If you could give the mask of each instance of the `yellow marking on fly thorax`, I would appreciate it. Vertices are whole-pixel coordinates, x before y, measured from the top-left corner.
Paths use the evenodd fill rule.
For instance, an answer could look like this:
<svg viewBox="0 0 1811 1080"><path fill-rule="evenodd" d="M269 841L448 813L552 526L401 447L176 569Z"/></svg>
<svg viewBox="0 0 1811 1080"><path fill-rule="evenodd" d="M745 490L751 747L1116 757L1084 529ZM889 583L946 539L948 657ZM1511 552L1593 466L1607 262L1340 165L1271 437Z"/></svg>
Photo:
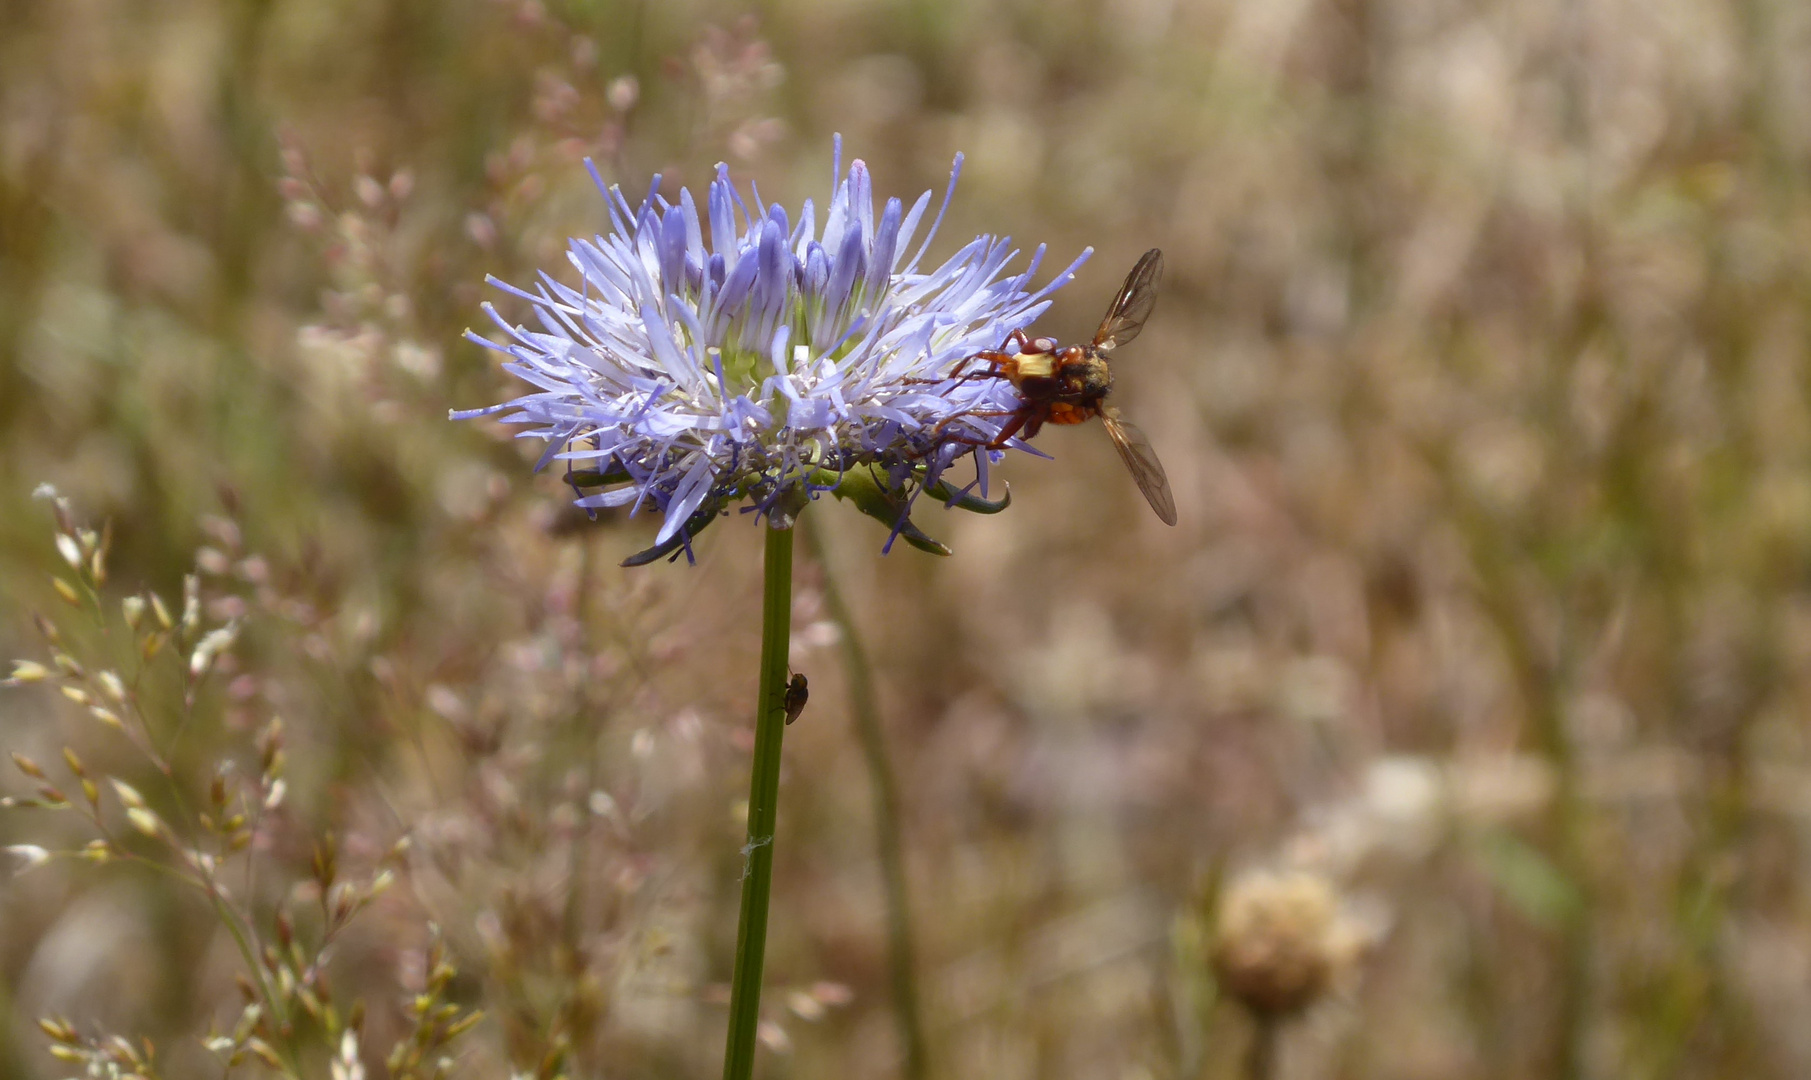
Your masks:
<svg viewBox="0 0 1811 1080"><path fill-rule="evenodd" d="M1056 372L1056 356L1051 353L1029 353L1021 352L1014 356L1015 374L1018 379L1029 378L1041 378L1053 377Z"/></svg>

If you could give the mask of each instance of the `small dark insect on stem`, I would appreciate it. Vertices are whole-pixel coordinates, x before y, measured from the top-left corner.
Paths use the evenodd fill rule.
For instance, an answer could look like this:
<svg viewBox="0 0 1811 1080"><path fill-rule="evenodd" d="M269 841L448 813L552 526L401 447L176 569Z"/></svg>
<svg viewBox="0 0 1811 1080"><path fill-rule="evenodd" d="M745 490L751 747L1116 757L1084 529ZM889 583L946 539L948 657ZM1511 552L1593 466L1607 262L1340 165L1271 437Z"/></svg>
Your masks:
<svg viewBox="0 0 1811 1080"><path fill-rule="evenodd" d="M793 672L784 693L784 704L786 724L790 725L796 720L806 706L809 695L808 681L805 675Z"/></svg>

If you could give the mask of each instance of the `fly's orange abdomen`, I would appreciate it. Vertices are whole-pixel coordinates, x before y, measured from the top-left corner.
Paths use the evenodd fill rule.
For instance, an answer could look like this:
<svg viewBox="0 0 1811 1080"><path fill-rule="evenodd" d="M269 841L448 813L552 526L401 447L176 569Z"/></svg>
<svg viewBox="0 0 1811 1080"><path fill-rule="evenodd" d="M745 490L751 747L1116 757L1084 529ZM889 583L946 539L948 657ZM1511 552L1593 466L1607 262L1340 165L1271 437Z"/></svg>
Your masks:
<svg viewBox="0 0 1811 1080"><path fill-rule="evenodd" d="M1099 410L1097 406L1060 402L1054 402L1049 405L1048 423L1067 425L1081 423L1099 414Z"/></svg>

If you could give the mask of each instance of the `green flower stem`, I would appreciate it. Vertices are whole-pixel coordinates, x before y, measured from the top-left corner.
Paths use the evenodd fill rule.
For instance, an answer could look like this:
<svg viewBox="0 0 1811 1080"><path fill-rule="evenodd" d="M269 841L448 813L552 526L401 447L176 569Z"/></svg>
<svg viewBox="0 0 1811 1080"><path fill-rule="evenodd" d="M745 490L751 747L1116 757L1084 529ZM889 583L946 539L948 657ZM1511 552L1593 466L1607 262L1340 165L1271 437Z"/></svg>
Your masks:
<svg viewBox="0 0 1811 1080"><path fill-rule="evenodd" d="M754 751L747 819L748 826L743 883L724 1069L725 1080L748 1080L752 1075L760 1010L760 997L772 876L774 838L782 743L785 726L784 692L788 681L788 650L790 635L793 528L767 528L765 547L761 662Z"/></svg>
<svg viewBox="0 0 1811 1080"><path fill-rule="evenodd" d="M878 853L886 895L890 978L895 1015L904 1055L902 1075L906 1080L923 1080L928 1074L928 1055L915 978L915 949L899 822L900 815L897 785L887 750L868 655L830 564L821 532L815 525L806 538L812 556L821 567L823 594L830 617L840 631L852 710L871 786Z"/></svg>

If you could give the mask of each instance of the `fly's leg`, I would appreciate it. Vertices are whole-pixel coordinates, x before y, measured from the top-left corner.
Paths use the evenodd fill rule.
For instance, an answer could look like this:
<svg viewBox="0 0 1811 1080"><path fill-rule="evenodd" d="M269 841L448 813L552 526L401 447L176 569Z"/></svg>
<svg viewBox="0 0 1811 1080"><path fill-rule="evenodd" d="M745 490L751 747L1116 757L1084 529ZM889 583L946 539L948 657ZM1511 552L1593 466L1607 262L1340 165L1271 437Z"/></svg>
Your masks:
<svg viewBox="0 0 1811 1080"><path fill-rule="evenodd" d="M1008 346L1015 346L1019 352L1031 352L1030 340L1023 329L1013 329L997 351L1004 352Z"/></svg>
<svg viewBox="0 0 1811 1080"><path fill-rule="evenodd" d="M1017 416L1021 410L978 410L958 413L945 418L932 429L933 436L940 440L944 439L946 429L952 424L961 420L975 418L988 418L1010 416ZM988 446L987 441L965 436L955 436L948 440L978 447Z"/></svg>
<svg viewBox="0 0 1811 1080"><path fill-rule="evenodd" d="M1030 340L1023 329L1014 329L1008 333L1001 345L996 350L984 350L963 359L951 372L949 376L939 379L908 378L904 382L919 384L935 384L947 382L953 379L959 383L973 378L1006 377L1003 369L1014 360L1017 354L1033 351ZM990 370L977 372L964 372L964 367L977 360L991 364Z"/></svg>
<svg viewBox="0 0 1811 1080"><path fill-rule="evenodd" d="M1006 371L1007 367L1015 362L1015 355L1000 351L983 351L964 360L950 375L957 384L977 378L1008 378ZM962 373L963 366L975 361L983 361L991 365L987 370Z"/></svg>
<svg viewBox="0 0 1811 1080"><path fill-rule="evenodd" d="M1016 410L1012 420L999 431L992 442L985 447L991 450L1003 449L1011 438L1012 438L1033 419L1033 414L1027 410Z"/></svg>
<svg viewBox="0 0 1811 1080"><path fill-rule="evenodd" d="M1008 378L1004 368L1014 360L1013 354L990 350L978 353L963 359L949 375L937 378L908 378L901 381L909 384L956 385L978 378ZM991 365L987 370L964 371L965 366L979 359Z"/></svg>
<svg viewBox="0 0 1811 1080"><path fill-rule="evenodd" d="M1030 340L1023 329L1013 329L997 349L983 351L963 360L951 374L960 381L972 377L1003 377L1002 370L1006 365L1013 362L1017 355L1033 351ZM993 365L993 369L987 372L960 376L963 367L974 360L984 360Z"/></svg>
<svg viewBox="0 0 1811 1080"><path fill-rule="evenodd" d="M934 434L941 438L946 427L957 420L971 418L1012 417L990 441L962 436L948 440L980 449L995 450L1005 449L1010 440L1029 425L1033 435L1042 422L1030 409L1010 410L979 410L951 416L940 422L934 430Z"/></svg>

